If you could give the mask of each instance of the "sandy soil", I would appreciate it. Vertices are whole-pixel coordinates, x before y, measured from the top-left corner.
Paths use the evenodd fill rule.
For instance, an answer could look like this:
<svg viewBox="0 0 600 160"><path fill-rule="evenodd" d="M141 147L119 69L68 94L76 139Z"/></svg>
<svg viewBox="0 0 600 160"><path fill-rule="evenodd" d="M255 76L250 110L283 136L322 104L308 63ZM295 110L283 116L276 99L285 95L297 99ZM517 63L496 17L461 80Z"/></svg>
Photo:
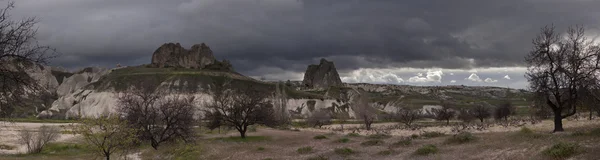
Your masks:
<svg viewBox="0 0 600 160"><path fill-rule="evenodd" d="M72 124L68 123L35 123L13 122L0 122L0 144L12 146L17 149L11 150L4 150L0 149L0 154L17 154L26 152L26 145L18 143L18 135L19 131L24 130L31 130L36 131L39 127L44 126L54 126L59 127L62 131L68 126ZM60 134L59 138L55 142L69 142L75 140L75 135L71 134Z"/></svg>

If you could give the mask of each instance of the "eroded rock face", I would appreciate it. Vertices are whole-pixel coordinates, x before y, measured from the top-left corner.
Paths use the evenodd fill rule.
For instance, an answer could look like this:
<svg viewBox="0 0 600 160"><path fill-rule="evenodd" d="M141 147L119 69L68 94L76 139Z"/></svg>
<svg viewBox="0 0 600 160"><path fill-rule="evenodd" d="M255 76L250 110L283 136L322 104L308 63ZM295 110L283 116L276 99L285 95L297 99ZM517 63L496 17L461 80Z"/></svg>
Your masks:
<svg viewBox="0 0 600 160"><path fill-rule="evenodd" d="M187 50L178 43L165 43L155 51L152 57L152 65L156 67L162 68L167 67L173 67L194 68L201 69L215 62L215 58L213 53L209 47L205 43L193 45L190 50Z"/></svg>
<svg viewBox="0 0 600 160"><path fill-rule="evenodd" d="M111 70L102 68L94 67L89 67L77 72L71 76L67 78L65 78L61 84L58 87L56 91L57 95L61 97L74 92L80 89L81 89L89 84L97 81L103 76L109 73L110 73Z"/></svg>
<svg viewBox="0 0 600 160"><path fill-rule="evenodd" d="M321 89L327 88L331 86L342 86L343 84L333 62L323 59L322 58L319 65L309 65L304 75L303 83L304 87L310 88Z"/></svg>

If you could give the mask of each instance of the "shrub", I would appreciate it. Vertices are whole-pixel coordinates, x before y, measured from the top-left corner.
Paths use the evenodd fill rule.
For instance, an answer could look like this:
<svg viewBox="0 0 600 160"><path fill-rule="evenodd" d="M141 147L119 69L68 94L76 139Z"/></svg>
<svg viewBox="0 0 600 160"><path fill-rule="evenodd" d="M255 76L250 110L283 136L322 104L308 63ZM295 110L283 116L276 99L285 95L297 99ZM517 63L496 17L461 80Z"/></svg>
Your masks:
<svg viewBox="0 0 600 160"><path fill-rule="evenodd" d="M427 144L429 145L425 145L415 151L415 154L418 155L425 155L434 154L438 152L438 148L435 145L431 144Z"/></svg>
<svg viewBox="0 0 600 160"><path fill-rule="evenodd" d="M396 142L391 145L394 146L407 146L411 144L412 144L412 139L408 138L403 138L403 139Z"/></svg>
<svg viewBox="0 0 600 160"><path fill-rule="evenodd" d="M59 137L59 133L60 133L58 128L54 127L46 126L41 126L38 132L36 132L29 130L21 130L18 135L18 138L19 142L26 146L28 154L29 153L40 153L47 144L52 141Z"/></svg>
<svg viewBox="0 0 600 160"><path fill-rule="evenodd" d="M411 137L413 139L415 139L419 137L420 136L416 134L412 134Z"/></svg>
<svg viewBox="0 0 600 160"><path fill-rule="evenodd" d="M0 149L5 150L14 150L16 147L8 145L2 144L0 144Z"/></svg>
<svg viewBox="0 0 600 160"><path fill-rule="evenodd" d="M428 138L432 138L444 136L445 134L440 132L432 131L433 132L429 132L425 131L427 132L422 133L420 136Z"/></svg>
<svg viewBox="0 0 600 160"><path fill-rule="evenodd" d="M360 137L361 135L357 133L349 133L345 136L350 137Z"/></svg>
<svg viewBox="0 0 600 160"><path fill-rule="evenodd" d="M368 138L373 139L386 139L391 137L390 135L382 134L371 134L373 135L369 135Z"/></svg>
<svg viewBox="0 0 600 160"><path fill-rule="evenodd" d="M385 151L381 151L376 154L384 156L390 155L394 152L391 150L383 150Z"/></svg>
<svg viewBox="0 0 600 160"><path fill-rule="evenodd" d="M451 144L461 144L470 142L476 140L476 137L471 134L472 133L466 132L461 132L460 134L454 135L446 140L446 143Z"/></svg>
<svg viewBox="0 0 600 160"><path fill-rule="evenodd" d="M530 129L526 127L522 127L517 134L521 136L525 136L524 137L537 139L538 138L542 138L545 136L542 134L536 133Z"/></svg>
<svg viewBox="0 0 600 160"><path fill-rule="evenodd" d="M380 140L370 140L368 141L362 142L361 145L364 146L373 146L380 145L384 144L384 142Z"/></svg>
<svg viewBox="0 0 600 160"><path fill-rule="evenodd" d="M312 152L313 151L313 147L312 146L308 146L306 147L302 147L297 149L297 152L300 154L307 154Z"/></svg>
<svg viewBox="0 0 600 160"><path fill-rule="evenodd" d="M306 160L327 160L329 159L325 156L323 155L319 155L315 157L311 157Z"/></svg>
<svg viewBox="0 0 600 160"><path fill-rule="evenodd" d="M356 153L356 152L349 148L345 147L343 148L336 148L334 151L335 153L339 155L346 156Z"/></svg>
<svg viewBox="0 0 600 160"><path fill-rule="evenodd" d="M534 132L530 129L526 127L522 127L519 132L519 133L524 134L530 134Z"/></svg>
<svg viewBox="0 0 600 160"><path fill-rule="evenodd" d="M258 147L257 150L260 151L264 151L266 149L263 147Z"/></svg>
<svg viewBox="0 0 600 160"><path fill-rule="evenodd" d="M592 129L590 132L590 135L595 136L600 136L600 128L594 128L596 129Z"/></svg>
<svg viewBox="0 0 600 160"><path fill-rule="evenodd" d="M350 139L346 138L341 138L337 140L334 142L341 143L346 143L350 141Z"/></svg>
<svg viewBox="0 0 600 160"><path fill-rule="evenodd" d="M557 158L561 159L570 157L576 154L577 154L577 149L580 147L576 144L572 143L564 143L560 142L562 143L558 143L547 149L543 151L543 154L550 157Z"/></svg>
<svg viewBox="0 0 600 160"><path fill-rule="evenodd" d="M314 136L313 139L318 139L318 140L322 139L326 139L328 138L324 135L316 135L318 136Z"/></svg>

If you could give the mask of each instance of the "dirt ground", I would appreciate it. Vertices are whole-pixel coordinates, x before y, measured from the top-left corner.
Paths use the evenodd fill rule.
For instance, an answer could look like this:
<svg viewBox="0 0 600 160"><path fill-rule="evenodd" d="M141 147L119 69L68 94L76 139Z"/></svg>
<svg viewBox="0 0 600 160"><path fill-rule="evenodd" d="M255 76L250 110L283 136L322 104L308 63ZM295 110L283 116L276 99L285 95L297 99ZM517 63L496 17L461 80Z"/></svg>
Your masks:
<svg viewBox="0 0 600 160"><path fill-rule="evenodd" d="M248 133L249 141L241 141L237 139L227 140L231 137L240 136L236 131L230 131L222 134L208 133L203 129L195 145L200 154L180 159L237 160L261 160L265 159L286 160L327 159L331 160L352 159L391 159L422 159L426 160L447 159L489 159L532 160L552 159L542 154L543 150L559 142L568 142L580 144L579 152L569 159L600 159L600 135L592 135L574 136L573 133L580 132L587 132L592 129L600 128L600 119L592 120L582 120L564 120L565 133L551 134L553 125L551 121L544 121L534 124L525 124L517 126L494 126L482 131L474 131L475 141L463 144L448 144L444 141L453 136L452 127L427 127L416 130L393 129L388 132L391 136L380 139L383 143L370 146L360 144L374 139L368 136L376 132L362 130L356 131L361 136L347 136L351 131L340 132L336 129L337 125L325 126L321 129L305 128L298 130L280 130L263 127L259 127L256 131ZM34 129L43 125L65 126L70 124L5 123L0 131L0 143L18 146L15 135L21 129ZM141 148L137 151L129 155L127 159L177 159L170 156L155 156L159 154L168 153L163 151L171 150L175 147L182 147L165 145L156 151L148 147ZM411 144L405 145L392 145L414 134L419 135L424 131L438 131L446 134L440 137L428 138L421 136L413 139ZM436 154L425 156L416 155L415 151L419 148L429 144L436 145L439 150ZM70 134L62 134L58 141L73 143L79 141L77 137ZM520 135L519 130L524 126L531 128L537 136L533 137ZM24 145L15 150L0 150L4 154L23 153ZM334 152L339 148L350 148L354 153L345 155ZM395 123L374 124L375 128L384 128L395 125ZM303 147L312 147L312 151L299 154L298 149ZM357 124L350 125L346 124L345 128L361 127ZM313 139L319 135L324 135L327 139ZM347 143L339 143L339 139L348 139ZM33 156L20 159L36 158ZM14 157L9 159L19 159Z"/></svg>
<svg viewBox="0 0 600 160"><path fill-rule="evenodd" d="M492 128L488 131L475 133L476 141L464 144L448 144L444 143L453 133L448 133L444 136L433 138L417 138L412 140L412 144L405 146L393 146L392 144L410 135L420 133L420 131L393 131L391 138L382 139L383 144L372 146L364 146L360 144L371 139L366 136L354 137L339 132L335 133L328 129L304 129L300 131L286 131L264 128L250 134L250 136L261 136L270 137L270 140L259 142L230 142L206 139L202 140L202 144L205 149L200 159L246 159L250 160L273 159L307 159L319 157L325 157L330 160L345 159L453 159L508 159L512 160L551 159L540 153L545 149L559 142L571 142L581 144L580 153L570 159L600 159L600 136L571 136L575 131L587 131L594 128L600 128L600 120L584 120L570 121L564 120L566 132L555 134L551 133L553 126L551 121L546 121L533 125L525 125L541 136L535 138L518 135L519 127L504 127ZM435 144L439 149L439 153L427 156L418 156L414 154L415 150L427 144ZM335 153L334 149L348 147L357 153L346 156ZM302 154L298 153L297 148L309 146L313 147L312 153ZM447 131L447 127L438 127L436 128L424 128L429 131ZM348 138L350 142L344 143L334 142L341 138ZM318 135L325 135L328 139L312 139ZM391 151L390 155L380 155L381 151ZM234 131L226 136L239 136ZM377 126L393 125L391 124L377 124ZM260 147L264 148L264 150L257 149Z"/></svg>

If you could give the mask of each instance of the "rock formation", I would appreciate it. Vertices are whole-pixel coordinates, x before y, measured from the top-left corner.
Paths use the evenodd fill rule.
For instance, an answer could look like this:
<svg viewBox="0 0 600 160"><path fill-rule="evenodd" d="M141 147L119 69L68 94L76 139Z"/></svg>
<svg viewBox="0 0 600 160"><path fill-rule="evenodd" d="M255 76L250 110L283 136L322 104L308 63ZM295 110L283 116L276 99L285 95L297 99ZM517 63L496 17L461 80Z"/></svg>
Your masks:
<svg viewBox="0 0 600 160"><path fill-rule="evenodd" d="M319 65L309 65L304 75L303 85L308 88L323 89L328 88L331 86L342 86L343 84L335 67L333 62L328 61L322 58Z"/></svg>
<svg viewBox="0 0 600 160"><path fill-rule="evenodd" d="M178 43L166 43L160 47L153 53L152 60L152 65L156 67L162 68L167 67L175 67L192 68L201 69L215 62L215 58L210 48L204 43L200 44L193 45L190 50L187 50Z"/></svg>

